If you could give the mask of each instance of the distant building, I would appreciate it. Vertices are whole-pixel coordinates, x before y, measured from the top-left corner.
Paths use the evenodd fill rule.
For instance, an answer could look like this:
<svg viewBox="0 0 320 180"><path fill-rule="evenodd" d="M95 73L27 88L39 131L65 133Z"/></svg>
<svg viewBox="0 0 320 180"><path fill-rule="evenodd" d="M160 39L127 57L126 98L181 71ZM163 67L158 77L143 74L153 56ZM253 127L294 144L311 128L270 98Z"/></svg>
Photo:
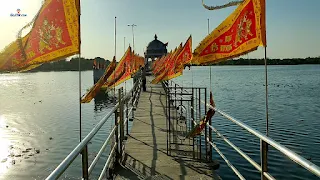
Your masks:
<svg viewBox="0 0 320 180"><path fill-rule="evenodd" d="M104 60L106 59L100 57L96 57L95 59L94 57L93 66L93 70L94 84L98 81L103 74L104 74L105 70L109 63L108 64L108 60Z"/></svg>
<svg viewBox="0 0 320 180"><path fill-rule="evenodd" d="M149 43L147 47L145 54L144 52L145 58L145 66L147 71L149 71L151 70L151 66L155 59L160 57L166 54L167 54L167 47L168 43L164 43L158 40L158 38L156 34L155 33L154 40ZM148 61L151 60L151 62Z"/></svg>

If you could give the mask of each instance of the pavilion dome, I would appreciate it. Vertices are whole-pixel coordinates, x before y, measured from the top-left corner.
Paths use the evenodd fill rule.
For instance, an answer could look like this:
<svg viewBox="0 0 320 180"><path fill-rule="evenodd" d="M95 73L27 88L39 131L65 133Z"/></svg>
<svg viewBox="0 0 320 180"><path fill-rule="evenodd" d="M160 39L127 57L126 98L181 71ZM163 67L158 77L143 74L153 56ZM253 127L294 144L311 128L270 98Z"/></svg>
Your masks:
<svg viewBox="0 0 320 180"><path fill-rule="evenodd" d="M156 34L155 33L154 40L152 41L148 44L146 54L150 56L160 56L167 53L167 48L166 50L167 43L165 44L159 40L158 39Z"/></svg>
<svg viewBox="0 0 320 180"><path fill-rule="evenodd" d="M156 38L148 44L147 49L148 50L157 50L166 49L166 44L165 44L157 39L157 35L155 34L154 38Z"/></svg>

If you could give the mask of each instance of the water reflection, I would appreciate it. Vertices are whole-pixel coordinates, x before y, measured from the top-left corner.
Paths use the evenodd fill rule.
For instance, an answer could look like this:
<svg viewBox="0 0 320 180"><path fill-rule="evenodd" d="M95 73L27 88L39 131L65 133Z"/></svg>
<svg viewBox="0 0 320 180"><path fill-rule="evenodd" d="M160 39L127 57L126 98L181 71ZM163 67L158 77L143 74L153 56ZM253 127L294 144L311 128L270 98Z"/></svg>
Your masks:
<svg viewBox="0 0 320 180"><path fill-rule="evenodd" d="M6 138L5 131L8 126L5 123L5 117L1 115L0 116L0 142L1 146L0 151L0 174L2 174L6 172L11 165L12 160L10 154L11 144L10 146L10 141Z"/></svg>
<svg viewBox="0 0 320 180"><path fill-rule="evenodd" d="M109 96L105 94L101 94L97 95L94 99L94 111L97 112L104 111L104 110L109 108L113 106L115 101L115 98L113 96Z"/></svg>

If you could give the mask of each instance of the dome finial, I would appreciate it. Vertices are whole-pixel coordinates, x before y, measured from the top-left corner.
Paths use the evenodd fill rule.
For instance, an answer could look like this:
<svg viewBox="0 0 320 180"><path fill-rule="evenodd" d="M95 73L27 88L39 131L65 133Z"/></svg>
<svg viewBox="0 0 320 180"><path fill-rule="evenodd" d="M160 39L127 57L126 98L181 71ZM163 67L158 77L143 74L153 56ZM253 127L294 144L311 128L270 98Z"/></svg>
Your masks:
<svg viewBox="0 0 320 180"><path fill-rule="evenodd" d="M157 40L157 36L156 33L154 37L155 39L156 40Z"/></svg>

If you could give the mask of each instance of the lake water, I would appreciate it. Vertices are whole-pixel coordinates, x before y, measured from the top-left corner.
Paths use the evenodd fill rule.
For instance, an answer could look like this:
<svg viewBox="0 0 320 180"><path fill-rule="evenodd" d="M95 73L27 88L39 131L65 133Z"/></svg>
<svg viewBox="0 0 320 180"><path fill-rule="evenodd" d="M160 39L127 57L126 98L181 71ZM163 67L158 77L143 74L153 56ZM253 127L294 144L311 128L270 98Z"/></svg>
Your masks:
<svg viewBox="0 0 320 180"><path fill-rule="evenodd" d="M0 179L44 179L71 151L79 141L79 117L78 72L39 72L37 73L11 74L0 74ZM269 106L270 136L279 142L320 166L320 92L320 65L299 65L297 66L269 66ZM213 66L212 71L212 90L217 107L260 131L265 132L265 99L264 66ZM251 157L259 163L259 140L217 114L213 118L213 125ZM269 152L269 164L271 174L277 179L318 179L271 148ZM102 117L108 113L114 103L94 100L90 103L82 105L82 117L83 137L89 132ZM213 138L217 145L225 155L247 179L259 179L259 173L248 163L218 138ZM205 86L210 89L209 67L193 67L190 71L186 70L183 75L173 80L184 85ZM91 161L97 153L104 140L108 135L113 123L110 119L89 146L89 157ZM81 173L81 165L79 156L61 179L80 179ZM214 158L222 162L218 173L224 179L238 179L217 154L213 152ZM93 83L92 71L82 72L82 92L84 93ZM106 156L106 152L93 173L93 179L101 170ZM132 81L127 81L127 90L132 86ZM35 150L40 150L39 154Z"/></svg>

